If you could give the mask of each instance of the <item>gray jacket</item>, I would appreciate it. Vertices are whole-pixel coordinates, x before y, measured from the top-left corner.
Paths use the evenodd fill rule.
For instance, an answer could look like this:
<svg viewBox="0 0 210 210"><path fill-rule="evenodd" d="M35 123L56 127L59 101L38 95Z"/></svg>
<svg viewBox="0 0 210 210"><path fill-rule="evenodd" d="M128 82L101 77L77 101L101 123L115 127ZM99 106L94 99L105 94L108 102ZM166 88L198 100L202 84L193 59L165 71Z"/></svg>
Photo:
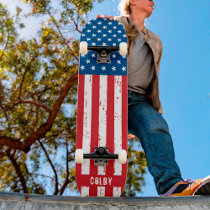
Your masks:
<svg viewBox="0 0 210 210"><path fill-rule="evenodd" d="M161 115L162 113L162 108L159 93L159 73L160 63L162 55L162 44L160 38L154 33L145 27L143 33L144 31L145 36L144 37L145 41L150 47L153 53L153 56L155 64L155 75L150 84L147 90L146 98L148 103L154 107ZM125 29L128 24L127 18L131 19L130 18L130 16L118 16L114 18L119 21L124 27ZM130 48L129 50L131 50L132 46L133 45L129 44ZM130 40L128 40L128 43L130 43Z"/></svg>

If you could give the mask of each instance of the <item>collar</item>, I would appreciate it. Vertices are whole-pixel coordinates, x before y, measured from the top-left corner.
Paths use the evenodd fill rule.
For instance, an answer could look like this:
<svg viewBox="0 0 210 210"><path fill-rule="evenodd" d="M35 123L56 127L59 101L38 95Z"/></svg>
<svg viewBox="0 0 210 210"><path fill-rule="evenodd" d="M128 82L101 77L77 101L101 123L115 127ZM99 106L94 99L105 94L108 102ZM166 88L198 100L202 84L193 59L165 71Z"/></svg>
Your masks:
<svg viewBox="0 0 210 210"><path fill-rule="evenodd" d="M147 32L147 29L144 25L144 29L142 31L137 28L137 30L141 33L142 32L145 36ZM129 21L131 21L130 15L127 15L125 16L129 18Z"/></svg>
<svg viewBox="0 0 210 210"><path fill-rule="evenodd" d="M145 34L143 35L146 35L147 29L145 26L142 32Z"/></svg>

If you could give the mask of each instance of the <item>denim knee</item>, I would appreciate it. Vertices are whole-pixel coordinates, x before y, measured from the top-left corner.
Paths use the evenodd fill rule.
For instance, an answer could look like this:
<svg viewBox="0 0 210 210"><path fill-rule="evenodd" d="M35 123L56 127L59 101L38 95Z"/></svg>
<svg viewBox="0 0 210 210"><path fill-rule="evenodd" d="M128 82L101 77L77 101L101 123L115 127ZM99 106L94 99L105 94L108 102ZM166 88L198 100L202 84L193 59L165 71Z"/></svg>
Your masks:
<svg viewBox="0 0 210 210"><path fill-rule="evenodd" d="M165 133L169 133L169 128L167 123L163 117L158 113L158 115L160 115L157 119L157 117L149 124L148 129L153 132L157 132L160 131Z"/></svg>

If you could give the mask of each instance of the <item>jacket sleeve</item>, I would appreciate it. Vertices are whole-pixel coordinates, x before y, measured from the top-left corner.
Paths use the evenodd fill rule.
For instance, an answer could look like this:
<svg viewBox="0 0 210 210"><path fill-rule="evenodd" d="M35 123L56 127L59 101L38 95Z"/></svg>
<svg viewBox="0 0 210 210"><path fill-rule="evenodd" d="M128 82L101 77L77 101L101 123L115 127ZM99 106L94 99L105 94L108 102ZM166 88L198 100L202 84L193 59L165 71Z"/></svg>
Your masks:
<svg viewBox="0 0 210 210"><path fill-rule="evenodd" d="M160 40L159 49L160 47L160 52L159 57L157 63L157 72L159 76L160 64L162 56L162 52L163 48L162 46L162 42Z"/></svg>
<svg viewBox="0 0 210 210"><path fill-rule="evenodd" d="M163 113L162 107L161 105L158 111L158 113L162 115Z"/></svg>
<svg viewBox="0 0 210 210"><path fill-rule="evenodd" d="M159 58L157 64L157 71L159 72L157 72L159 76L160 64L162 56L162 43L160 40L160 53ZM162 105L160 105L158 112L161 114L163 114Z"/></svg>

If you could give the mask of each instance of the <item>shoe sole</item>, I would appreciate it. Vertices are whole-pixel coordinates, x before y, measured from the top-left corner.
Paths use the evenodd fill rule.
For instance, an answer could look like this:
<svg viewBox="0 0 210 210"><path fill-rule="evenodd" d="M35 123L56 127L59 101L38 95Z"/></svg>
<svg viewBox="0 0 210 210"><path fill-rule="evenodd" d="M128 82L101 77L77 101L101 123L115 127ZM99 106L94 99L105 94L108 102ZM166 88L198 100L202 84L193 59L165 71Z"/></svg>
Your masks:
<svg viewBox="0 0 210 210"><path fill-rule="evenodd" d="M202 180L201 185L195 192L194 195L210 195L210 176L208 176Z"/></svg>

